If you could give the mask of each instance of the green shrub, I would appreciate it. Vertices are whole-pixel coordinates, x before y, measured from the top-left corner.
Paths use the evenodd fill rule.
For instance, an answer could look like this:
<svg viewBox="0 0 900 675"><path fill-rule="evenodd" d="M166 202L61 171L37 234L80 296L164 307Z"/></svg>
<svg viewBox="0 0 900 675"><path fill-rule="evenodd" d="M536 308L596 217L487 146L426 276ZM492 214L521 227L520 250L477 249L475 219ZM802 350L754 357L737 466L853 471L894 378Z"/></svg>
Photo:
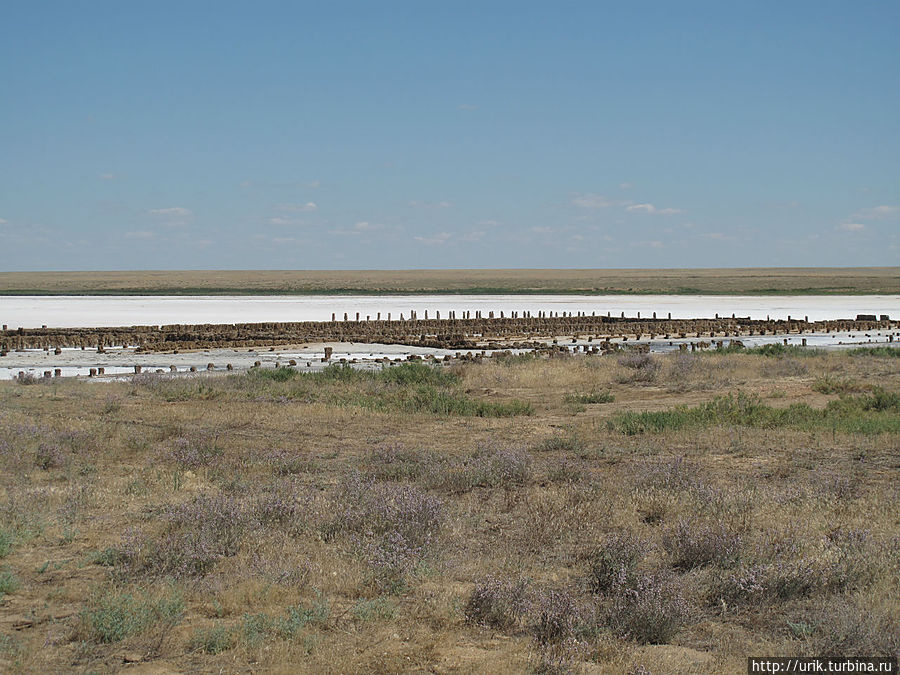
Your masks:
<svg viewBox="0 0 900 675"><path fill-rule="evenodd" d="M863 347L851 349L844 352L853 357L867 356L896 358L900 358L900 346L891 346L883 345L875 347Z"/></svg>
<svg viewBox="0 0 900 675"><path fill-rule="evenodd" d="M232 631L223 625L218 625L211 628L198 630L194 634L189 644L191 649L213 655L219 654L232 648L235 643L235 637Z"/></svg>
<svg viewBox="0 0 900 675"><path fill-rule="evenodd" d="M356 620L364 622L376 620L389 620L394 618L396 611L396 605L388 599L383 597L378 597L370 600L361 600L352 608L351 613Z"/></svg>
<svg viewBox="0 0 900 675"><path fill-rule="evenodd" d="M584 393L568 394L565 398L566 402L570 403L585 404L598 404L614 402L615 398L613 394L607 390L607 391Z"/></svg>
<svg viewBox="0 0 900 675"><path fill-rule="evenodd" d="M172 626L180 621L184 612L184 602L180 594L173 592L168 595L154 598L144 594L118 593L108 592L101 596L87 609L82 612L81 617L83 634L89 641L99 643L113 643L143 632L154 626Z"/></svg>
<svg viewBox="0 0 900 675"><path fill-rule="evenodd" d="M575 453L579 452L583 449L583 445L577 435L573 434L558 434L547 438L542 441L537 445L536 449L540 451L549 452L571 452Z"/></svg>
<svg viewBox="0 0 900 675"><path fill-rule="evenodd" d="M11 553L14 543L14 539L12 534L4 529L0 529L0 558L4 558Z"/></svg>
<svg viewBox="0 0 900 675"><path fill-rule="evenodd" d="M769 357L782 357L789 356L796 357L801 356L805 357L810 356L820 355L823 351L818 349L794 345L785 345L781 343L771 343L743 350L744 353L753 354Z"/></svg>
<svg viewBox="0 0 900 675"><path fill-rule="evenodd" d="M8 570L0 571L0 600L1 602L4 596L17 590L21 585L21 583L17 576Z"/></svg>
<svg viewBox="0 0 900 675"><path fill-rule="evenodd" d="M255 368L248 372L248 376L263 379L271 380L277 382L283 382L290 381L299 375L298 371L291 367L278 367L271 370L266 370L259 368Z"/></svg>
<svg viewBox="0 0 900 675"><path fill-rule="evenodd" d="M900 432L900 395L876 389L872 394L857 397L847 396L829 403L824 410L813 408L806 404L794 404L785 408L774 408L762 403L758 396L743 394L719 397L693 408L681 406L661 411L618 413L607 422L608 428L630 435L723 425L746 426L758 428L777 428L786 427L809 431L816 430L831 430L853 433L871 434Z"/></svg>

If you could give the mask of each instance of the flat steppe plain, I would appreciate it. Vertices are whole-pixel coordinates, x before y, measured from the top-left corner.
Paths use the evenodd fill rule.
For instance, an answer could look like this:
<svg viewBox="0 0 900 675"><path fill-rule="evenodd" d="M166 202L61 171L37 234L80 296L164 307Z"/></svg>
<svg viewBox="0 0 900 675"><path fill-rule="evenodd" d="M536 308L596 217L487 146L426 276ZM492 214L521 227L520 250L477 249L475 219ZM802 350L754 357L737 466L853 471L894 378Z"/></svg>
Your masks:
<svg viewBox="0 0 900 675"><path fill-rule="evenodd" d="M747 655L896 654L900 651L900 372L896 350L884 347L837 353L778 347L754 353L580 355L557 358L513 357L435 367L414 363L365 373L335 366L311 375L286 369L181 377L145 375L110 383L68 379L32 384L0 383L0 672L449 672L745 673Z"/></svg>
<svg viewBox="0 0 900 675"><path fill-rule="evenodd" d="M900 294L900 267L863 267L859 268L752 268L716 269L529 269L298 271L117 271L93 272L0 272L0 295L71 294L244 294L423 293L630 293L653 294Z"/></svg>

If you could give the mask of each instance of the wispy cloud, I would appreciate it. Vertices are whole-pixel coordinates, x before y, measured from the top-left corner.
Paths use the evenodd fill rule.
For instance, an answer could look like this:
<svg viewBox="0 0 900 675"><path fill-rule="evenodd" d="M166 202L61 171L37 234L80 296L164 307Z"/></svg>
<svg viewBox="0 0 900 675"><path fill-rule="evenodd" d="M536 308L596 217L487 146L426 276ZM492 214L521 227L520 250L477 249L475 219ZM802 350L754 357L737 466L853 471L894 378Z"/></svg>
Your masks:
<svg viewBox="0 0 900 675"><path fill-rule="evenodd" d="M421 244L430 245L441 245L445 243L450 239L452 235L446 232L442 232L430 237L414 236L413 239Z"/></svg>
<svg viewBox="0 0 900 675"><path fill-rule="evenodd" d="M157 236L156 233L150 230L140 230L138 231L133 231L125 232L123 236L128 239L140 239L145 240L154 238Z"/></svg>
<svg viewBox="0 0 900 675"><path fill-rule="evenodd" d="M193 217L193 211L184 207L177 206L163 208L151 209L148 213L153 216L165 227L175 228L189 225Z"/></svg>
<svg viewBox="0 0 900 675"><path fill-rule="evenodd" d="M863 209L852 216L853 219L862 220L876 220L892 218L896 216L900 216L900 206L894 205L882 205Z"/></svg>
<svg viewBox="0 0 900 675"><path fill-rule="evenodd" d="M100 179L106 181L114 180L117 176L113 173L104 173L100 175Z"/></svg>
<svg viewBox="0 0 900 675"><path fill-rule="evenodd" d="M658 215L671 215L683 213L682 209L670 208L658 208L650 203L641 203L639 204L633 204L626 207L626 211L632 213L642 213Z"/></svg>
<svg viewBox="0 0 900 675"><path fill-rule="evenodd" d="M276 210L284 212L312 212L317 211L319 207L316 202L311 201L304 203L296 203L280 204L275 207Z"/></svg>
<svg viewBox="0 0 900 675"><path fill-rule="evenodd" d="M837 226L836 229L849 232L858 232L867 228L863 223L849 222L847 223L843 223Z"/></svg>
<svg viewBox="0 0 900 675"><path fill-rule="evenodd" d="M7 224L8 221L6 219L0 218L0 225L4 225Z"/></svg>
<svg viewBox="0 0 900 675"><path fill-rule="evenodd" d="M632 246L637 247L643 248L647 248L660 249L665 247L664 242L657 240L650 240L648 241L638 241L633 243Z"/></svg>
<svg viewBox="0 0 900 675"><path fill-rule="evenodd" d="M187 217L192 215L192 211L183 207L170 207L164 208L152 209L148 212L154 215L170 217L171 216Z"/></svg>
<svg viewBox="0 0 900 675"><path fill-rule="evenodd" d="M371 232L380 230L384 228L382 224L365 221L360 221L348 228L341 227L330 230L329 233L336 236L359 236Z"/></svg>
<svg viewBox="0 0 900 675"><path fill-rule="evenodd" d="M585 194L576 194L572 200L572 204L579 207L593 209L607 208L617 206L621 206L629 202L611 200L601 195L589 193Z"/></svg>
<svg viewBox="0 0 900 675"><path fill-rule="evenodd" d="M633 183L629 182L623 182L619 184L619 188L623 190L625 190L629 189L633 187Z"/></svg>

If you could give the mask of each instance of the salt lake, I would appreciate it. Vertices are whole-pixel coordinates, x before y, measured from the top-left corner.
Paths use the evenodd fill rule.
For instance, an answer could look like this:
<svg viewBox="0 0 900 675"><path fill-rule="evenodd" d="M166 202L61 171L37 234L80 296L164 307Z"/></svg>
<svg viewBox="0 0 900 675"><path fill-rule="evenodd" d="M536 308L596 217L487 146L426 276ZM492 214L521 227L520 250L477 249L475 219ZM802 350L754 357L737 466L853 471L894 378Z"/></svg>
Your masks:
<svg viewBox="0 0 900 675"><path fill-rule="evenodd" d="M446 317L450 311L463 312L514 312L574 312L650 317L655 311L661 319L671 314L674 319L710 318L716 315L779 319L807 317L811 321L854 317L858 314L886 314L894 318L900 316L900 295L834 296L775 296L569 295L367 295L268 296L0 296L0 324L6 324L10 329L36 327L83 327L312 321L342 320L345 312L352 321L359 312L360 319L403 315L408 318L412 309L419 317L440 315Z"/></svg>

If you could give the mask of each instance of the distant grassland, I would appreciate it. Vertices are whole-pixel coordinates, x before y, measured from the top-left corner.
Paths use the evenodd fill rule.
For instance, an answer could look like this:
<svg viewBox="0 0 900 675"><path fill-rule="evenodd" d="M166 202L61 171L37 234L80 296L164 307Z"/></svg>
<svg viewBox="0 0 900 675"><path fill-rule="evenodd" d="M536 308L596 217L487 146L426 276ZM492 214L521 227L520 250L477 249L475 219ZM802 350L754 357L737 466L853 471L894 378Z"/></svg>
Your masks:
<svg viewBox="0 0 900 675"><path fill-rule="evenodd" d="M306 295L329 294L556 294L815 295L900 294L900 267L869 267L865 268L746 268L724 269L528 269L424 270L274 271L114 271L92 272L0 272L0 295L199 295L289 294Z"/></svg>

